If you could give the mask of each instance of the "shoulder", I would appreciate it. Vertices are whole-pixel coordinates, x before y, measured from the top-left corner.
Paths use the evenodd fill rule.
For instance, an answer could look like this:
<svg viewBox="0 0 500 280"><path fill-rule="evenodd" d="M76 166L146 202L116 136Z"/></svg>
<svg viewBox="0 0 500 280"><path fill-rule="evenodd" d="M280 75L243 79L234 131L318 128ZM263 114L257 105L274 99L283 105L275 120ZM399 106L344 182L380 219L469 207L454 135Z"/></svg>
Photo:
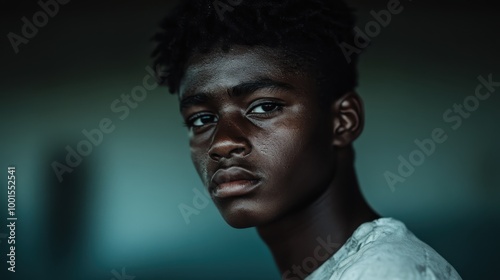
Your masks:
<svg viewBox="0 0 500 280"><path fill-rule="evenodd" d="M432 248L420 240L401 222L391 218L382 218L360 226L334 257L335 264L332 268L330 279L355 280L353 279L373 280L410 279L461 279L452 266Z"/></svg>

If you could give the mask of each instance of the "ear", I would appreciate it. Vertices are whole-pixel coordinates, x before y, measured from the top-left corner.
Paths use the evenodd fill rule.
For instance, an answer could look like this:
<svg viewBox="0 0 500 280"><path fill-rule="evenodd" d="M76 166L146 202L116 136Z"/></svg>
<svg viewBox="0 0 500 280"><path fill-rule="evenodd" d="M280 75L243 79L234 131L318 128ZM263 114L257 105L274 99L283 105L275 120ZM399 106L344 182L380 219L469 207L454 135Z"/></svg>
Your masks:
<svg viewBox="0 0 500 280"><path fill-rule="evenodd" d="M332 104L333 122L333 126L334 132L333 137L333 145L340 147L344 147L350 145L362 132L364 125L364 112L362 100L356 92L348 92L338 99Z"/></svg>

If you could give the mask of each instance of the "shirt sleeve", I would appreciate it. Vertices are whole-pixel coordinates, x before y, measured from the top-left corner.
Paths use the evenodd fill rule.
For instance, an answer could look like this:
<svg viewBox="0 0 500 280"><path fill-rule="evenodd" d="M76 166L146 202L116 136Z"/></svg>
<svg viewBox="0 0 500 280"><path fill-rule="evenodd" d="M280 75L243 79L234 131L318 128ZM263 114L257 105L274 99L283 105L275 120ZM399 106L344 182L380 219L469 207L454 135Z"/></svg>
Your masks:
<svg viewBox="0 0 500 280"><path fill-rule="evenodd" d="M346 266L338 279L343 280L445 280L461 280L460 276L456 272L447 261L429 246L419 240L410 233L406 233L407 239L392 238L388 237L366 245L360 249L359 254L353 255L353 259L349 260L350 265Z"/></svg>

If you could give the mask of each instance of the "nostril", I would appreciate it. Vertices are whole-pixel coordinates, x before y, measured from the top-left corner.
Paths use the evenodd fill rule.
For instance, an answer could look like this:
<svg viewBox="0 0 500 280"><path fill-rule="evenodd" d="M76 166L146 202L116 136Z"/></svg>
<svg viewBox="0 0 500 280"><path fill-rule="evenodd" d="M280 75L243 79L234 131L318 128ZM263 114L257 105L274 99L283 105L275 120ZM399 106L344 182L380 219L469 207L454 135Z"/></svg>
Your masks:
<svg viewBox="0 0 500 280"><path fill-rule="evenodd" d="M250 147L246 144L242 143L243 142L238 143L231 141L227 141L225 142L221 142L213 146L209 149L208 154L211 159L215 161L219 161L224 158L228 159L235 156L239 157L243 157L247 155L250 151Z"/></svg>
<svg viewBox="0 0 500 280"><path fill-rule="evenodd" d="M246 148L242 147L238 147L231 149L227 152L222 151L216 152L218 151L213 151L209 152L209 157L215 161L220 161L222 157L223 158L229 158L234 155L238 155L242 156L246 155Z"/></svg>
<svg viewBox="0 0 500 280"><path fill-rule="evenodd" d="M237 147L239 148L235 148L230 152L233 154L238 154L243 155L245 152L245 148L243 147Z"/></svg>
<svg viewBox="0 0 500 280"><path fill-rule="evenodd" d="M210 158L215 161L219 161L222 157L216 153L212 153L214 152L210 153L209 154Z"/></svg>

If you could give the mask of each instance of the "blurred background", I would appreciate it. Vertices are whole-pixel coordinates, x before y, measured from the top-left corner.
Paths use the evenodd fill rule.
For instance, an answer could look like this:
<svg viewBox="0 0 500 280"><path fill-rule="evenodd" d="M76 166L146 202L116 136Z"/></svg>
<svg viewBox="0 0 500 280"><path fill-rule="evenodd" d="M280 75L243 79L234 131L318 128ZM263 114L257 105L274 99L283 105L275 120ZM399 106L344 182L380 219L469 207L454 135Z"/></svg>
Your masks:
<svg viewBox="0 0 500 280"><path fill-rule="evenodd" d="M171 8L174 1L84 1L74 0L62 5L33 36L18 44L18 53L8 40L10 31L22 36L23 16L30 20L42 9L38 1L3 1L1 11L1 39L0 165L3 179L0 195L0 279L235 279L279 279L280 275L269 252L253 229L236 230L226 225L211 202L207 206L195 190L202 190L202 185L190 161L186 130L178 113L177 100L162 87L142 93L140 102L130 106L122 100L122 94L129 95L147 79L152 44L149 40L161 19ZM474 108L457 129L443 119L443 113L475 94L479 75L500 82L500 19L493 1L419 1L401 0L403 11L392 17L391 22L373 37L371 46L361 56L359 93L364 98L367 117L365 131L356 144L358 174L366 199L381 215L399 218L420 238L429 244L450 262L465 279L497 279L500 244L500 134L498 128L500 117L500 87L486 100L468 104ZM406 159L418 148L413 141L429 138L435 128L442 128L448 136L410 176L390 187L384 175L387 171L397 174L401 156ZM16 273L7 273L7 166L16 166L17 181ZM361 30L374 19L370 11L385 9L389 1L348 0L357 11ZM68 150L80 150L89 155L70 159L77 167L65 169L61 183L54 171L54 161L66 165ZM83 129L91 133L102 125L113 130L88 149ZM192 207L197 211L185 221L180 211L181 205Z"/></svg>

